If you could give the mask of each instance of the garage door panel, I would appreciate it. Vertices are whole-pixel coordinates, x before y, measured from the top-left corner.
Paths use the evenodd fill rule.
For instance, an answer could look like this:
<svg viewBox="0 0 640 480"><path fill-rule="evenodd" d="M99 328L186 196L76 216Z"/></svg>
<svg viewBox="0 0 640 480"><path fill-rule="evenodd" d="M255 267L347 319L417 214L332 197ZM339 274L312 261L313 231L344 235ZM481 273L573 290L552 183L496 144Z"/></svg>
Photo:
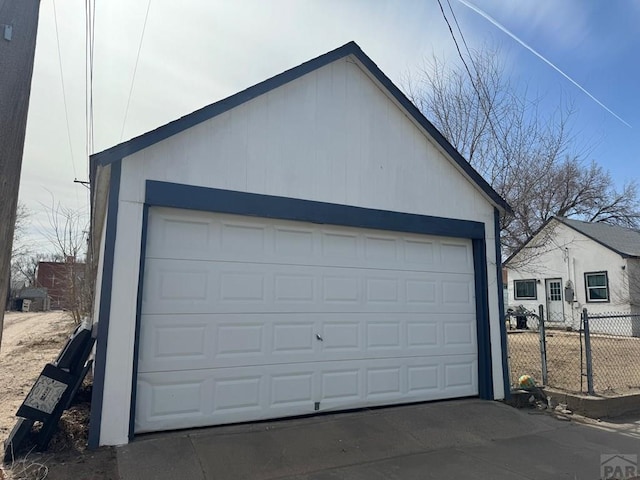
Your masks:
<svg viewBox="0 0 640 480"><path fill-rule="evenodd" d="M146 431L169 429L200 425L211 415L206 406L212 403L212 383L210 375L205 375L200 371L182 372L178 375L168 375L164 372L138 375L135 420L135 433Z"/></svg>
<svg viewBox="0 0 640 480"><path fill-rule="evenodd" d="M280 314L188 315L182 316L160 315L144 315L141 327L141 342L138 370L142 372L187 370L197 368L222 368L260 364L276 364L306 362L313 360L326 361L438 355L470 354L476 352L475 320L473 315L382 314L299 314Z"/></svg>
<svg viewBox="0 0 640 480"><path fill-rule="evenodd" d="M402 403L477 395L476 355L463 356L419 357L408 359L382 359L370 361L355 361L346 366L343 362L309 363L294 365L259 366L212 370L197 370L190 372L149 373L141 374L138 381L138 405L136 413L136 429L137 433L167 429L196 427L204 424L213 425L339 410L356 406L390 405ZM171 411L172 398L181 401L180 406Z"/></svg>
<svg viewBox="0 0 640 480"><path fill-rule="evenodd" d="M382 268L396 268L400 265L405 270L449 272L468 272L473 263L470 241L451 239L442 240L435 237L393 232L375 232L346 227L339 227L281 220L252 218L218 214L214 216L205 212L189 212L185 215L176 210L155 208L151 211L146 252L147 258L171 258L189 260L246 262L255 263L280 263L319 266Z"/></svg>
<svg viewBox="0 0 640 480"><path fill-rule="evenodd" d="M477 395L478 390L475 297L472 246L467 240L152 207L150 211L144 274L138 369L136 432L221 424L370 406Z"/></svg>
<svg viewBox="0 0 640 480"><path fill-rule="evenodd" d="M142 309L147 313L168 313L251 312L292 312L303 310L310 312L392 312L400 310L414 312L471 313L475 311L474 280L472 274L442 274L435 272L410 272L395 270L360 269L224 262L210 262L149 259L146 266Z"/></svg>

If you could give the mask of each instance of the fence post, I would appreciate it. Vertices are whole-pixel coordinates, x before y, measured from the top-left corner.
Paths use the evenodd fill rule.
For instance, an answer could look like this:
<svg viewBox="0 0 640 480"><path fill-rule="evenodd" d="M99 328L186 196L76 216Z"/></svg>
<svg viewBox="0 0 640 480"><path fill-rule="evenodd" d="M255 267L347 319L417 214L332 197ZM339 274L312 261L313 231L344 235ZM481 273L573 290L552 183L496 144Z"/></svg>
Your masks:
<svg viewBox="0 0 640 480"><path fill-rule="evenodd" d="M540 348L541 360L542 382L543 386L548 386L547 358L546 345L545 323L544 316L544 308L542 304L538 307L539 324Z"/></svg>
<svg viewBox="0 0 640 480"><path fill-rule="evenodd" d="M583 326L585 338L585 355L586 359L587 381L587 389L589 395L595 395L593 384L592 356L591 344L588 313L586 308L583 308Z"/></svg>

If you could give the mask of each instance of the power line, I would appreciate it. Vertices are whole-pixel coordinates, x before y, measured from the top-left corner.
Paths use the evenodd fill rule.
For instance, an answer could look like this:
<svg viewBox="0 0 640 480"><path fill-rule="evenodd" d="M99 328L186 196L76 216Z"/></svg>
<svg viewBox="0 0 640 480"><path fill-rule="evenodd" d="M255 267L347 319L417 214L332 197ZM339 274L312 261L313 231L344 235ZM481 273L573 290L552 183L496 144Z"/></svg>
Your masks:
<svg viewBox="0 0 640 480"><path fill-rule="evenodd" d="M122 140L126 123L127 118L133 89L135 81L140 54L144 36L146 29L147 21L150 8L151 0L148 0L148 2L141 35L140 40L138 47L134 69L131 83L124 117L121 131L120 140Z"/></svg>
<svg viewBox="0 0 640 480"><path fill-rule="evenodd" d="M86 158L86 178L90 178L90 165L89 158L94 150L94 122L93 99L93 83L95 32L95 0L85 0L85 132L86 136L85 140ZM73 183L80 183L87 187L86 194L86 201L91 209L90 187L83 182L75 179Z"/></svg>
<svg viewBox="0 0 640 480"><path fill-rule="evenodd" d="M459 56L470 78L471 83L474 89L480 98L480 93L475 85L474 78L471 72L461 51L457 40L450 23L447 17L441 2L440 0L437 0L439 6L443 17L447 25Z"/></svg>
<svg viewBox="0 0 640 480"><path fill-rule="evenodd" d="M437 0L443 17L449 29L452 38L456 47L459 56L469 76L470 82L478 98L479 106L482 110L494 136L498 136L498 130L492 119L492 110L493 104L489 101L489 106L485 105L486 91L486 87L484 83L480 82L484 89L485 98L476 84L475 77L471 72L461 51L457 40L440 0ZM455 22L455 23L477 77L479 74L478 69L468 46L449 0L446 0ZM503 142L498 142L499 148L504 150Z"/></svg>
<svg viewBox="0 0 640 480"><path fill-rule="evenodd" d="M491 117L491 114L493 110L493 103L489 101L487 106L483 100L489 97L486 85L482 80L479 84L483 91L483 96L479 93L478 86L474 84L474 78L469 78L479 98L480 105L484 112L488 122L495 136L498 133ZM449 0L446 1L448 5L465 48L477 78L479 75L479 71L469 48L454 11Z"/></svg>
<svg viewBox="0 0 640 480"><path fill-rule="evenodd" d="M87 158L93 153L94 147L94 123L93 100L93 82L94 60L95 30L95 0L86 0L85 3L85 111L86 133L86 150ZM89 167L87 162L87 169Z"/></svg>
<svg viewBox="0 0 640 480"><path fill-rule="evenodd" d="M58 24L57 19L56 2L57 1L53 0L52 5L53 5L54 19L55 26L57 47L60 73L62 88L64 106L68 140L74 176L75 178L77 176L74 156L70 130L69 117L67 104L66 93L60 47Z"/></svg>
<svg viewBox="0 0 640 480"><path fill-rule="evenodd" d="M94 130L93 99L93 83L94 61L95 33L95 17L96 11L95 0L91 0L92 7L91 24L91 31L90 40L91 44L90 53L90 109L91 135L91 153L93 153L94 145Z"/></svg>
<svg viewBox="0 0 640 480"><path fill-rule="evenodd" d="M447 3L452 15L457 28L470 60L477 74L477 69L469 48L456 16L454 11L449 0L447 0Z"/></svg>

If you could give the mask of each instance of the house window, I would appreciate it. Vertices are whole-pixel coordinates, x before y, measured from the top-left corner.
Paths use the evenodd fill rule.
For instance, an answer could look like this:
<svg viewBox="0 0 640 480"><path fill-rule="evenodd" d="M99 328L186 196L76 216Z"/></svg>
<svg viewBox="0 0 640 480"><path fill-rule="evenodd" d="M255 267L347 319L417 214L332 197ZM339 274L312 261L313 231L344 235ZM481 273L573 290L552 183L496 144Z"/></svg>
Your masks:
<svg viewBox="0 0 640 480"><path fill-rule="evenodd" d="M609 300L608 281L607 272L591 272L589 273L585 273L585 280L587 300L589 302L608 302Z"/></svg>
<svg viewBox="0 0 640 480"><path fill-rule="evenodd" d="M533 300L537 299L536 283L536 279L530 279L526 280L514 280L514 296L515 300Z"/></svg>
<svg viewBox="0 0 640 480"><path fill-rule="evenodd" d="M550 281L548 282L549 294L549 300L552 301L562 301L561 282L562 281Z"/></svg>

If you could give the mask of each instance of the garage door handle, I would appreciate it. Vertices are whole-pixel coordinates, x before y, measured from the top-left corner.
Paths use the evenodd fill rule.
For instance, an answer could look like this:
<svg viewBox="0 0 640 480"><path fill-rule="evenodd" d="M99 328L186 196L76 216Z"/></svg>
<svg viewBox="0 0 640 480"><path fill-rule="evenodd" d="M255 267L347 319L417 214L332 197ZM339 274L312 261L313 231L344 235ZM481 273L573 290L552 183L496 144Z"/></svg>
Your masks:
<svg viewBox="0 0 640 480"><path fill-rule="evenodd" d="M322 335L321 337L320 334L316 334L316 339L320 341L323 341Z"/></svg>

